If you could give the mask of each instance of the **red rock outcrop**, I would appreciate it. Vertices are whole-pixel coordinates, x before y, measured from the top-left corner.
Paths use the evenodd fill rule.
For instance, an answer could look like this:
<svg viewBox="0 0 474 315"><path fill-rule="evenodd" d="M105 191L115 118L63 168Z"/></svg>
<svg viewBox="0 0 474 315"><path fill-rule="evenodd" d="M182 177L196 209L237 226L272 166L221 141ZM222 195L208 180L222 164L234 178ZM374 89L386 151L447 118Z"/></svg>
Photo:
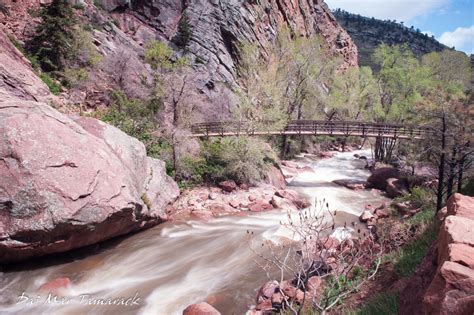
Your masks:
<svg viewBox="0 0 474 315"><path fill-rule="evenodd" d="M448 201L447 208L448 212L447 213L448 216L453 215L459 216L467 218L474 220L474 211L472 210L474 203L474 197L465 196L458 193L455 193Z"/></svg>
<svg viewBox="0 0 474 315"><path fill-rule="evenodd" d="M64 251L88 245L158 223L166 217L164 208L178 196L179 190L176 183L166 175L164 162L147 157L144 145L116 128L92 118L78 117L70 118L45 104L29 101L2 101L0 107L0 180L0 263L11 262L45 254Z"/></svg>
<svg viewBox="0 0 474 315"><path fill-rule="evenodd" d="M34 73L30 64L12 44L2 29L0 33L0 135L0 248L0 263L8 263L51 253L61 252L91 244L153 225L166 219L165 207L178 196L179 190L175 182L166 175L164 162L147 157L144 145L116 128L92 118L66 116L47 104L59 101L49 91L47 87Z"/></svg>
<svg viewBox="0 0 474 315"><path fill-rule="evenodd" d="M438 243L437 271L424 296L423 303L423 310L425 314L461 315L468 314L474 314L474 223L472 218L474 215L474 205L473 198L465 196L459 194L455 194L449 199L447 209L448 215L442 225L439 236Z"/></svg>

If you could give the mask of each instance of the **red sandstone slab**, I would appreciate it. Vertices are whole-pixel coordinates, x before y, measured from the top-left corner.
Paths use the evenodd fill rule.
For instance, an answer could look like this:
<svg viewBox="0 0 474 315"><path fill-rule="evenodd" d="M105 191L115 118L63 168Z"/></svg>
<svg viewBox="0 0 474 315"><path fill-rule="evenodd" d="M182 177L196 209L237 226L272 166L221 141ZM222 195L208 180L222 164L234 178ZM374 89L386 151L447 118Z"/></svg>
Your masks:
<svg viewBox="0 0 474 315"><path fill-rule="evenodd" d="M456 193L450 197L447 203L448 215L454 215L467 218L474 220L474 197L465 196L458 193Z"/></svg>

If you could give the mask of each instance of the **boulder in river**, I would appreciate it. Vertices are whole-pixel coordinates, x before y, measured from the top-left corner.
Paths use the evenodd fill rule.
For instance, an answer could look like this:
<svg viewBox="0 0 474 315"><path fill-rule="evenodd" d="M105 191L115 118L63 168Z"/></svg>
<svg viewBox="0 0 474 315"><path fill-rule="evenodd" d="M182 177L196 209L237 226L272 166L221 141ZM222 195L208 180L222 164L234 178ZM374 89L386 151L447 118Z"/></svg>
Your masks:
<svg viewBox="0 0 474 315"><path fill-rule="evenodd" d="M395 178L389 178L388 180L387 178L386 192L387 196L391 198L395 198L401 196L402 196L408 193L407 185L406 185L405 181Z"/></svg>
<svg viewBox="0 0 474 315"><path fill-rule="evenodd" d="M262 302L267 299L271 298L274 293L276 292L279 287L279 285L278 281L274 280L273 281L269 281L264 284L259 290L257 294L256 303L258 304Z"/></svg>
<svg viewBox="0 0 474 315"><path fill-rule="evenodd" d="M0 217L0 263L8 263L51 253L62 252L92 244L156 224L166 219L165 207L179 195L179 186L166 174L164 162L147 157L145 145L114 127L92 118L80 117L71 118L44 104L31 101L15 100L0 102Z"/></svg>
<svg viewBox="0 0 474 315"><path fill-rule="evenodd" d="M394 178L399 179L401 175L398 169L391 167L381 167L383 168L378 168L374 170L372 174L367 180L367 181L372 188L376 188L381 190L385 190L387 186L387 180L390 178Z"/></svg>
<svg viewBox="0 0 474 315"><path fill-rule="evenodd" d="M360 216L359 218L360 222L366 223L375 218L373 214L368 210L365 210Z"/></svg>
<svg viewBox="0 0 474 315"><path fill-rule="evenodd" d="M220 315L221 313L212 306L209 304L205 302L200 302L202 303L192 304L185 308L183 312L183 315Z"/></svg>
<svg viewBox="0 0 474 315"><path fill-rule="evenodd" d="M271 210L273 209L273 205L269 202L265 200L259 199L254 202L250 204L249 205L248 207L250 211L255 212L259 212L267 210Z"/></svg>
<svg viewBox="0 0 474 315"><path fill-rule="evenodd" d="M71 286L71 281L70 279L66 277L61 277L63 278L57 278L49 281L40 286L39 291L47 293L51 293L56 294L62 289L66 289Z"/></svg>

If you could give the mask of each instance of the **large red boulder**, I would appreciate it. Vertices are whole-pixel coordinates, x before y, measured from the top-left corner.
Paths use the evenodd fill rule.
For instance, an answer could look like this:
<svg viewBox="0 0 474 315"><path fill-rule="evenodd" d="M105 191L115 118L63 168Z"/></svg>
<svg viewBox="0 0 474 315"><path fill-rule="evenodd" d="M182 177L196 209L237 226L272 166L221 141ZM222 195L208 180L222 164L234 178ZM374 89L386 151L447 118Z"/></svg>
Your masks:
<svg viewBox="0 0 474 315"><path fill-rule="evenodd" d="M375 169L372 174L367 180L368 184L369 182L370 187L382 190L385 190L387 186L387 180L391 178L400 179L401 174L400 173L398 169L390 167L383 167L381 168Z"/></svg>
<svg viewBox="0 0 474 315"><path fill-rule="evenodd" d="M467 196L457 193L453 194L448 200L447 205L447 215L454 215L463 217L468 218L474 220L474 197Z"/></svg>
<svg viewBox="0 0 474 315"><path fill-rule="evenodd" d="M220 315L221 313L212 306L209 304L205 302L200 302L202 303L194 304L190 305L183 310L183 315Z"/></svg>
<svg viewBox="0 0 474 315"><path fill-rule="evenodd" d="M0 263L7 263L55 252L61 252L92 244L159 223L166 217L165 207L179 195L178 185L166 175L164 162L147 157L145 147L142 143L117 129L93 118L79 117L71 118L42 103L19 100L0 102L0 209Z"/></svg>

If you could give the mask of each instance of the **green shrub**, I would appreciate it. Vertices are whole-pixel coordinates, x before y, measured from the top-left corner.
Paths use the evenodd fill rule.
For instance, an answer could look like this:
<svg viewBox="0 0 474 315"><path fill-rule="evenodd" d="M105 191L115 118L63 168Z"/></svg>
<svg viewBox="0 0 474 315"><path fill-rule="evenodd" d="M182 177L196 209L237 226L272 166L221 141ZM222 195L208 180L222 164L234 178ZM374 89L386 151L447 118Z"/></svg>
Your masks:
<svg viewBox="0 0 474 315"><path fill-rule="evenodd" d="M420 207L427 208L434 206L434 197L433 193L422 187L417 186L412 188L410 193L402 197L398 198L397 197L397 201L409 201L414 203L420 206Z"/></svg>
<svg viewBox="0 0 474 315"><path fill-rule="evenodd" d="M352 310L346 312L345 315L398 315L399 295L397 292L383 292L385 293L380 293L359 308Z"/></svg>
<svg viewBox="0 0 474 315"><path fill-rule="evenodd" d="M64 71L64 78L63 83L67 88L72 87L77 85L88 80L89 76L89 71L85 68L66 68Z"/></svg>
<svg viewBox="0 0 474 315"><path fill-rule="evenodd" d="M225 169L224 174L228 177L233 179L239 183L252 183L260 180L264 178L265 172L268 168L267 157L265 150L265 144L260 140L256 138L238 137L231 137L222 139L222 153L220 157L225 164Z"/></svg>
<svg viewBox="0 0 474 315"><path fill-rule="evenodd" d="M183 179L186 182L191 185L197 185L204 182L208 182L215 183L221 180L226 179L224 173L225 169L223 165L219 163L214 163L202 157L197 157L186 156L182 162L183 166L180 172L179 177Z"/></svg>
<svg viewBox="0 0 474 315"><path fill-rule="evenodd" d="M240 137L233 137L231 138L222 138L205 141L201 143L201 156L197 157L187 156L182 159L177 177L185 186L191 186L200 184L204 182L211 183L216 183L220 181L230 179L234 180L238 183L251 183L256 182L264 178L266 169L274 162L275 157L273 152L260 140L254 138Z"/></svg>
<svg viewBox="0 0 474 315"><path fill-rule="evenodd" d="M55 80L47 73L46 72L42 72L39 76L42 80L48 87L51 93L55 94L53 95L58 95L61 91L61 85Z"/></svg>

